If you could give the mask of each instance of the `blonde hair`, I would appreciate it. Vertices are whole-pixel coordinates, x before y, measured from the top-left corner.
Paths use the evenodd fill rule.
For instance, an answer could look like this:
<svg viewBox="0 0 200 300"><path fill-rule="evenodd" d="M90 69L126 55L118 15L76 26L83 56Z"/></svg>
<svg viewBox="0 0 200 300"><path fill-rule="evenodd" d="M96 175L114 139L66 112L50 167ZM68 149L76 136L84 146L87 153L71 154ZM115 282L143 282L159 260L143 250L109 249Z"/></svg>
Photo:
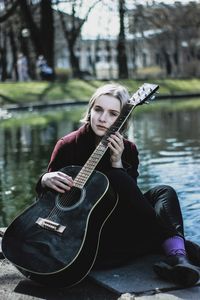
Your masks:
<svg viewBox="0 0 200 300"><path fill-rule="evenodd" d="M123 86L119 84L111 83L102 86L98 88L92 96L89 101L88 107L83 117L80 121L84 123L89 123L90 121L90 113L93 106L97 98L98 99L100 96L105 95L110 95L118 99L120 102L121 110L123 106L127 104L127 103L130 98L130 96L127 89Z"/></svg>

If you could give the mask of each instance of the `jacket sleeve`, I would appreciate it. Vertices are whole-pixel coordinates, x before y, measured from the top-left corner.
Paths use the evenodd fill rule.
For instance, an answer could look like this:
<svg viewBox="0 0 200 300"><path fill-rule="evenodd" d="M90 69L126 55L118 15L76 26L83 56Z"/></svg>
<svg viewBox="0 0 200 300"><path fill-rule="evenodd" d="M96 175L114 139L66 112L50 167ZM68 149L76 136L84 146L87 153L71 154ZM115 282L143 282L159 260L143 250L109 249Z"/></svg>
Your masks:
<svg viewBox="0 0 200 300"><path fill-rule="evenodd" d="M53 151L51 155L50 161L48 167L48 172L52 172L57 171L66 165L66 158L69 158L70 156L70 154L68 148L71 148L66 144L64 144L64 140L62 139L60 139L56 144Z"/></svg>
<svg viewBox="0 0 200 300"><path fill-rule="evenodd" d="M137 148L135 144L126 140L125 143L125 150L122 156L122 163L125 170L136 182L139 175L138 169L139 165L139 161L138 152Z"/></svg>
<svg viewBox="0 0 200 300"><path fill-rule="evenodd" d="M73 147L69 144L64 143L64 139L60 139L56 144L52 153L51 156L47 171L48 172L52 172L57 171L63 167L67 165L71 164L72 158L72 153L71 148ZM45 189L42 187L41 182L42 176L46 173L45 171L40 177L36 185L36 190L37 194L41 194Z"/></svg>

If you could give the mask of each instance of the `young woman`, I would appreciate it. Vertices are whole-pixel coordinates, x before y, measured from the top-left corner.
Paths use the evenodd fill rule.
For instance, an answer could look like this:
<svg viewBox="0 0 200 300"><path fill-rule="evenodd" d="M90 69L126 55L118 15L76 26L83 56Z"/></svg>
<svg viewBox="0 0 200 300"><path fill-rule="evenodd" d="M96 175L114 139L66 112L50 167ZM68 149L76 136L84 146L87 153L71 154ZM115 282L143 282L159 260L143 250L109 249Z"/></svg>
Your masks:
<svg viewBox="0 0 200 300"><path fill-rule="evenodd" d="M179 202L176 193L172 187L164 185L154 187L144 194L142 193L137 185L138 169L139 160L136 145L132 142L124 138L121 133L117 132L108 137L108 149L98 164L96 168L108 177L111 187L118 193L119 199L117 206L105 224L101 233L100 244L96 264L97 267L104 267L125 262L125 260L150 253L162 251L166 254L166 259L154 265L154 271L161 277L167 280L171 280L176 283L188 286L194 285L199 279L198 267L193 264L199 264L199 246L191 243L188 244L189 253L187 253L186 244L184 236L183 222ZM53 151L48 168L48 172L42 176L37 185L37 190L39 194L44 188L50 188L60 193L64 193L70 190L73 185L73 178L60 171L61 168L70 165L76 165L83 166L94 150L108 129L115 121L120 114L122 108L130 98L127 90L123 86L116 84L108 84L98 88L90 100L88 109L84 118L84 125L77 130L65 136L58 141Z"/></svg>

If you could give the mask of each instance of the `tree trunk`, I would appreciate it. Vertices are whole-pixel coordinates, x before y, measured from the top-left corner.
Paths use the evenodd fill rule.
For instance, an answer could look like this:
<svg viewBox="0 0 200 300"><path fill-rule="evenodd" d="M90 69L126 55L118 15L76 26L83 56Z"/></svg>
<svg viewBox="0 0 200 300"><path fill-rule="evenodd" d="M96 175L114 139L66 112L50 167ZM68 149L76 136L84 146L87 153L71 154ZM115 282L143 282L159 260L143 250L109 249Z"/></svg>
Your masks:
<svg viewBox="0 0 200 300"><path fill-rule="evenodd" d="M43 0L41 3L41 35L43 43L43 53L48 63L48 65L54 68L54 22L52 5L51 1L49 1Z"/></svg>
<svg viewBox="0 0 200 300"><path fill-rule="evenodd" d="M118 40L117 50L118 50L117 58L118 62L119 78L128 78L128 69L127 62L126 47L125 42L126 44L125 33L124 19L125 13L125 1L123 0L119 0L119 7L120 25L120 30Z"/></svg>
<svg viewBox="0 0 200 300"><path fill-rule="evenodd" d="M96 0L93 4L90 5L86 13L84 18L80 19L77 18L77 7L78 5L81 10L83 3L83 1L77 2L79 1L70 1L72 6L72 11L69 20L68 27L65 23L63 12L59 11L60 19L63 30L64 35L68 45L70 56L70 62L72 70L73 76L76 77L81 77L81 73L79 63L79 59L76 57L74 49L77 40L80 35L82 27L88 18L90 11L94 8L96 4L100 2L100 0Z"/></svg>
<svg viewBox="0 0 200 300"><path fill-rule="evenodd" d="M70 59L71 66L73 74L73 77L78 78L82 77L81 76L80 68L79 63L79 61L75 54L74 49L74 45L71 43L69 43L69 47Z"/></svg>
<svg viewBox="0 0 200 300"><path fill-rule="evenodd" d="M80 70L79 61L75 54L74 48L77 40L80 33L80 29L75 28L75 23L73 20L72 25L72 30L68 30L65 23L64 17L62 13L63 12L59 12L61 24L62 26L64 35L67 42L70 55L70 61L72 72L73 77L80 77L81 73ZM76 17L74 16L76 15L72 14L72 20Z"/></svg>
<svg viewBox="0 0 200 300"><path fill-rule="evenodd" d="M4 82L7 78L8 77L7 70L7 64L6 51L7 53L6 48L6 32L2 32L3 47L1 49L1 64L2 68L1 81L3 81Z"/></svg>
<svg viewBox="0 0 200 300"><path fill-rule="evenodd" d="M8 34L9 36L11 48L12 56L13 60L13 64L12 69L14 74L13 74L15 79L18 79L17 64L17 48L14 36L14 30L13 32L12 22L9 22L9 34Z"/></svg>
<svg viewBox="0 0 200 300"><path fill-rule="evenodd" d="M26 0L21 0L20 3L20 7L23 14L24 20L28 28L30 33L30 37L34 47L37 56L43 54L46 59L48 63L51 67L54 67L54 29L53 18L52 1L50 0L42 0L40 4L41 10L40 18L41 22L41 28L39 28L37 23L33 19L31 11L28 4Z"/></svg>
<svg viewBox="0 0 200 300"><path fill-rule="evenodd" d="M171 75L172 71L172 67L169 54L168 54L166 50L164 48L163 52L165 61L165 66L167 75Z"/></svg>

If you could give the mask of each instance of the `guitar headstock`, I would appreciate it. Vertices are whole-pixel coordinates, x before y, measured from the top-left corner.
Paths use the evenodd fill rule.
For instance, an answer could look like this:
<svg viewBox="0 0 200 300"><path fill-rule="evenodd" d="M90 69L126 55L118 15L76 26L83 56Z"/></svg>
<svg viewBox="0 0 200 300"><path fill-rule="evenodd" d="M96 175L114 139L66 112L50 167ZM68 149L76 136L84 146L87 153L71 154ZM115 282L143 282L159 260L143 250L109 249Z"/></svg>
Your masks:
<svg viewBox="0 0 200 300"><path fill-rule="evenodd" d="M149 100L153 97L155 92L159 89L159 86L155 84L145 83L133 94L134 95L130 98L129 102L130 104L135 106L140 105L148 102L146 101Z"/></svg>

